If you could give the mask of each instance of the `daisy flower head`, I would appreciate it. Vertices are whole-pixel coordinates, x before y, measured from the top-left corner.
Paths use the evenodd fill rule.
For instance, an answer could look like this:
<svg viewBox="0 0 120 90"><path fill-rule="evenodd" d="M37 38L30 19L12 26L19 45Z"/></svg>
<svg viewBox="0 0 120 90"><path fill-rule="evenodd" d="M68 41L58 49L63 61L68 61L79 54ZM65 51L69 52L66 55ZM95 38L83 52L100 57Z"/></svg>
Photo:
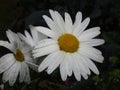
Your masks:
<svg viewBox="0 0 120 90"><path fill-rule="evenodd" d="M45 15L43 17L47 24L48 24L49 28L38 26L40 27L36 27L37 30L50 38L40 41L38 45L36 45L33 51L33 56L36 58L41 56L48 55L42 62L39 66L38 68L39 72L40 72L46 69L47 73L50 74L58 67L60 67L60 72L62 80L65 81L67 78L67 76L71 76L73 73L77 81L80 81L81 79L81 75L86 80L91 73L92 70L95 74L99 74L99 72L96 66L93 61L95 61L101 63L102 63L104 59L101 52L97 49L93 47L96 46L98 46L104 43L104 40L100 39L98 39L94 38L100 34L100 29L99 27L95 27L88 29L86 29L90 21L90 18L88 17L84 20L82 22L82 13L80 12L77 13L75 18L75 22L73 23L71 18L69 14L65 12L65 16L63 20L62 16L56 11L50 10L50 12L51 18Z"/></svg>
<svg viewBox="0 0 120 90"><path fill-rule="evenodd" d="M30 27L30 33L28 31L25 30L25 35L22 34L20 33L18 33L19 37L27 44L33 48L39 41L46 38L46 36L39 32L32 25L29 26ZM31 34L30 34L31 33Z"/></svg>
<svg viewBox="0 0 120 90"><path fill-rule="evenodd" d="M9 42L7 41L0 40L0 46L2 46L10 50L12 52L5 55L0 58L0 73L3 73L3 77L2 78L3 82L5 82L9 81L10 86L14 86L13 85L16 81L16 80L19 75L19 82L23 82L30 83L30 74L29 67L30 67L35 70L37 69L37 64L36 66L33 62L33 58L30 52L31 52L30 49L31 51L31 47L30 47L21 41L17 34L13 32L11 30L7 30L9 31L6 31L6 34L9 40Z"/></svg>

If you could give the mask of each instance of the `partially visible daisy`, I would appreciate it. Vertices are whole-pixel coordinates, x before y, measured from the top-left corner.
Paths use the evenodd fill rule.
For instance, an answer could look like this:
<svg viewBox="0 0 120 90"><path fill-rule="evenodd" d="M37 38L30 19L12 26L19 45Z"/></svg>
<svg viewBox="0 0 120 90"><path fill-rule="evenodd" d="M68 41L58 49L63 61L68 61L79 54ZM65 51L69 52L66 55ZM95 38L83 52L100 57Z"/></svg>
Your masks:
<svg viewBox="0 0 120 90"><path fill-rule="evenodd" d="M46 38L46 36L39 32L32 25L29 26L30 27L30 33L28 31L25 31L25 36L23 35L24 34L18 33L19 36L20 36L21 39L27 44L28 44L29 46L34 47L41 40ZM30 34L31 33L31 34Z"/></svg>
<svg viewBox="0 0 120 90"><path fill-rule="evenodd" d="M100 34L100 28L98 27L96 27L85 30L88 25L90 21L90 18L86 18L83 22L82 19L82 13L80 12L77 13L76 16L74 24L73 23L69 14L67 13L65 13L65 22L63 19L60 14L56 11L50 10L50 12L52 19L45 15L43 17L47 24L48 24L49 28L41 27L42 26L36 27L37 30L50 38L42 40L38 45L36 45L33 51L33 56L36 58L41 56L48 55L39 66L38 71L39 69L39 73L47 68L47 73L50 74L58 67L60 67L60 72L62 80L65 81L67 78L67 76L71 76L72 74L73 73L76 79L79 81L81 80L81 76L86 79L88 78L88 75L90 75L92 70L95 74L97 74L98 76L99 72L96 66L93 62L94 61L101 63L102 63L104 59L101 52L97 49L92 46L98 46L104 43L104 41L105 40L94 38Z"/></svg>
<svg viewBox="0 0 120 90"><path fill-rule="evenodd" d="M0 40L0 46L2 46L10 50L12 52L5 55L0 58L0 73L3 73L3 77L2 78L3 82L5 82L9 81L10 86L11 86L15 83L18 76L19 76L19 82L23 82L30 83L30 74L29 67L30 67L35 70L37 69L37 64L36 66L33 62L33 58L31 54L31 47L30 47L21 41L17 34L16 34L10 30L6 31L7 36L9 40L9 42L7 41Z"/></svg>

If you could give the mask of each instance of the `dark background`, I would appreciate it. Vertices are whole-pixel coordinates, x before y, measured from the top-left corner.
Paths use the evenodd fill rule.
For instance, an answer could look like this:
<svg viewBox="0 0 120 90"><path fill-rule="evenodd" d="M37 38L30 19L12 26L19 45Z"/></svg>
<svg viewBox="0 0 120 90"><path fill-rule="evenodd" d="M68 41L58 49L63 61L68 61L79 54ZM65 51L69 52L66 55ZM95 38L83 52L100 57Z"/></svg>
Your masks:
<svg viewBox="0 0 120 90"><path fill-rule="evenodd" d="M102 33L100 37L101 38L105 39L106 43L98 48L102 51L105 58L104 62L102 64L96 63L95 63L100 71L100 75L99 76L93 75L95 74L90 75L88 80L83 79L79 82L76 81L74 77L69 77L65 82L61 81L61 80L58 69L52 75L48 75L44 72L40 73L41 74L36 73L33 71L31 71L32 77L32 82L28 85L24 83L17 83L12 87L9 86L8 83L5 83L5 90L120 90L120 31L120 0L0 0L0 39L6 40L6 36L5 32L8 28L15 32L19 32L23 33L25 29L29 30L28 24L29 25L31 24L36 26L38 25L47 26L42 17L45 14L49 16L49 14L48 10L51 9L59 11L59 13L63 16L65 11L70 13L71 16L74 22L74 18L77 12L80 11L83 13L83 19L89 16L91 19L91 21L88 27L89 28L97 26L101 26L101 31ZM0 47L0 56L8 52L7 50L2 47ZM0 83L2 83L1 78L2 74L0 77Z"/></svg>

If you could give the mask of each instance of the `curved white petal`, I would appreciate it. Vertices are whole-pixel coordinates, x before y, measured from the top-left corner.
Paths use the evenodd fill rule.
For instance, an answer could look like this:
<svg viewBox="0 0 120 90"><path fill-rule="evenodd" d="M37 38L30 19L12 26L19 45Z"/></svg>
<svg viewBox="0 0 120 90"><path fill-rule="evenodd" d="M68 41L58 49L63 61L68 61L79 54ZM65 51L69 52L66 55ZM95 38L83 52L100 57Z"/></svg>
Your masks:
<svg viewBox="0 0 120 90"><path fill-rule="evenodd" d="M30 72L27 64L25 63L26 64L24 68L25 69L25 73L24 82L28 83L29 84L31 80L30 76Z"/></svg>
<svg viewBox="0 0 120 90"><path fill-rule="evenodd" d="M11 72L9 68L8 70L6 70L3 74L2 80L4 84L6 82L9 80L9 76L10 74L9 73Z"/></svg>
<svg viewBox="0 0 120 90"><path fill-rule="evenodd" d="M68 76L72 76L72 69L73 71L72 66L74 64L71 63L72 57L71 59L71 54L70 53L66 53L65 60L65 61L68 66L68 68L66 65L66 71Z"/></svg>
<svg viewBox="0 0 120 90"><path fill-rule="evenodd" d="M64 59L62 63L60 65L60 72L62 80L65 81L67 78L67 70L69 70L65 67L67 67L65 61L67 60Z"/></svg>
<svg viewBox="0 0 120 90"><path fill-rule="evenodd" d="M38 35L38 31L37 30L34 26L30 25L29 26L31 33L32 36L34 41L36 42L39 41ZM42 34L41 33L41 35L42 35Z"/></svg>
<svg viewBox="0 0 120 90"><path fill-rule="evenodd" d="M20 40L18 36L18 35L10 30L9 30L5 32L7 33L6 34L8 38L11 43L18 42L18 44Z"/></svg>
<svg viewBox="0 0 120 90"><path fill-rule="evenodd" d="M72 74L71 64L69 58L70 58L68 53L66 53L65 57L62 63L62 64L65 66L61 68L64 68L65 71L68 76L71 76Z"/></svg>
<svg viewBox="0 0 120 90"><path fill-rule="evenodd" d="M56 56L57 58L57 56L60 51L56 51L58 52L54 52L47 56L42 62L39 66L38 71L40 72L47 68L54 60Z"/></svg>
<svg viewBox="0 0 120 90"><path fill-rule="evenodd" d="M65 24L64 26L65 23L61 15L56 11L55 12L55 16L56 14L58 24L60 28L60 29L62 32L63 34L65 31Z"/></svg>
<svg viewBox="0 0 120 90"><path fill-rule="evenodd" d="M0 58L0 73L4 72L6 70L12 65L14 65L12 64L16 61L13 55L14 54L7 54L5 55Z"/></svg>
<svg viewBox="0 0 120 90"><path fill-rule="evenodd" d="M81 43L79 47L81 48L78 48L83 50L84 49L88 50L88 52L92 51L92 52L97 54L101 54L103 53L99 50L85 43Z"/></svg>
<svg viewBox="0 0 120 90"><path fill-rule="evenodd" d="M78 36L80 37L78 37L80 41L86 41L91 39L99 35L100 33L100 28L98 27L93 27L95 28L91 28L85 31L80 35Z"/></svg>
<svg viewBox="0 0 120 90"><path fill-rule="evenodd" d="M27 61L25 61L31 69L32 69L37 72L38 72L38 65L37 65L34 63Z"/></svg>
<svg viewBox="0 0 120 90"><path fill-rule="evenodd" d="M50 64L49 65L47 71L48 74L51 74L61 63L64 59L65 55L65 53L63 52L58 52L56 56L57 58Z"/></svg>
<svg viewBox="0 0 120 90"><path fill-rule="evenodd" d="M49 18L48 16L44 15L43 16L43 17L46 22L51 30L58 34L58 35L62 33L61 32L54 21Z"/></svg>
<svg viewBox="0 0 120 90"><path fill-rule="evenodd" d="M64 21L60 14L56 11L50 10L49 11L51 15L51 16L59 29L60 29L59 32L61 33L65 32L64 23Z"/></svg>
<svg viewBox="0 0 120 90"><path fill-rule="evenodd" d="M24 53L22 54L31 55L31 50L34 48L29 45L23 42L21 42L21 46L20 44L18 48Z"/></svg>
<svg viewBox="0 0 120 90"><path fill-rule="evenodd" d="M12 85L13 87L13 85L16 81L17 77L19 73L19 71L21 67L20 62L17 62L16 60L15 64L10 68L12 69L10 73L9 83L11 87Z"/></svg>
<svg viewBox="0 0 120 90"><path fill-rule="evenodd" d="M73 29L73 25L72 20L69 14L67 13L65 13L65 28L67 33L72 33Z"/></svg>
<svg viewBox="0 0 120 90"><path fill-rule="evenodd" d="M59 46L57 44L53 44L53 45L46 46L38 49L34 49L33 51L33 55L35 58L49 54L55 51L59 50Z"/></svg>
<svg viewBox="0 0 120 90"><path fill-rule="evenodd" d="M101 63L102 63L104 59L102 55L101 55L99 51L95 50L96 49L93 50L89 47L85 46L81 44L81 48L78 50L81 55L85 55L86 57L90 58L95 61Z"/></svg>
<svg viewBox="0 0 120 90"><path fill-rule="evenodd" d="M43 39L48 38L46 36L39 32L37 30L34 26L30 25L29 24L30 29L34 42L37 42Z"/></svg>
<svg viewBox="0 0 120 90"><path fill-rule="evenodd" d="M94 73L98 75L99 73L99 72L95 64L88 58L84 57L85 58L85 62L87 65Z"/></svg>
<svg viewBox="0 0 120 90"><path fill-rule="evenodd" d="M57 44L57 41L56 41L52 39L44 39L40 41L39 41L37 45L36 44L35 49L39 48L37 49L44 47L55 44Z"/></svg>
<svg viewBox="0 0 120 90"><path fill-rule="evenodd" d="M79 67L79 64L77 63L79 63L76 59L75 57L77 57L73 55L75 54L72 54L72 59L74 60L71 60L71 62L73 65L72 64L73 68L73 71L74 75L78 82L79 81L81 80L81 71Z"/></svg>
<svg viewBox="0 0 120 90"><path fill-rule="evenodd" d="M21 64L21 66L19 78L19 82L23 82L26 75L26 71L27 63L26 65L23 61Z"/></svg>
<svg viewBox="0 0 120 90"><path fill-rule="evenodd" d="M73 34L77 36L77 37L85 30L88 25L90 21L90 18L89 17L87 18L74 29Z"/></svg>
<svg viewBox="0 0 120 90"><path fill-rule="evenodd" d="M2 46L8 49L12 52L14 52L15 51L14 46L7 41L0 40L0 46Z"/></svg>
<svg viewBox="0 0 120 90"><path fill-rule="evenodd" d="M80 23L81 25L82 19L82 13L81 12L77 12L75 19L74 26L74 30Z"/></svg>
<svg viewBox="0 0 120 90"><path fill-rule="evenodd" d="M26 38L23 34L19 33L18 32L19 37L26 43L32 47L34 46L34 42L33 41L31 37L31 39L27 37Z"/></svg>
<svg viewBox="0 0 120 90"><path fill-rule="evenodd" d="M52 60L54 60L55 57L57 53L55 53L57 52L53 53L47 56L42 62L39 66L38 71L40 72L47 68L49 64L50 64Z"/></svg>
<svg viewBox="0 0 120 90"><path fill-rule="evenodd" d="M33 43L33 39L32 36L28 33L29 32L25 30L25 35L28 40L32 43Z"/></svg>
<svg viewBox="0 0 120 90"><path fill-rule="evenodd" d="M92 39L84 42L83 40L83 43L85 43L91 46L98 46L104 44L106 42L102 39Z"/></svg>
<svg viewBox="0 0 120 90"><path fill-rule="evenodd" d="M49 37L56 39L58 36L55 32L49 29L44 27L38 26L39 27L35 27L38 31L39 32Z"/></svg>
<svg viewBox="0 0 120 90"><path fill-rule="evenodd" d="M80 53L79 55L78 51L77 53L73 54L76 61L77 63L78 61L77 65L78 64L80 71L80 72L83 77L86 76L88 75L86 74L90 75L91 73L88 67L84 61L86 59L82 57Z"/></svg>

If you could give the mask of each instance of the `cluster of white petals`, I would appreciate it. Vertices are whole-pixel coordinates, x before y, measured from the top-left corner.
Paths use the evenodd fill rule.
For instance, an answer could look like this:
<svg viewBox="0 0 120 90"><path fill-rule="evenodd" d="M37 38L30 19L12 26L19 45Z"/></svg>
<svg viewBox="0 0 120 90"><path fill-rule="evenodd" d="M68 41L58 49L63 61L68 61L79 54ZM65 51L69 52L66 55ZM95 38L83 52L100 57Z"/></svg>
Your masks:
<svg viewBox="0 0 120 90"><path fill-rule="evenodd" d="M30 83L31 79L30 78L30 71L29 67L34 70L37 71L42 72L40 71L46 70L48 74L51 74L55 69L59 67L62 80L64 81L66 80L68 76L72 76L73 73L77 81L81 81L81 75L86 80L91 73L91 71L98 75L99 73L98 69L94 63L94 61L97 62L102 63L104 59L101 52L93 46L98 46L103 44L105 40L96 38L101 32L99 27L95 27L88 29L86 29L90 21L90 18L88 17L84 20L82 22L82 13L80 12L77 13L75 18L75 22L73 24L71 17L68 13L65 13L64 20L62 17L57 11L49 10L50 12L51 18L45 15L43 15L43 17L49 28L44 27L40 26L32 27L34 26L30 25L30 34L26 29L24 35L20 33L15 33L10 30L6 31L6 34L9 41L6 41L0 40L0 46L2 46L6 48L11 52L1 57L0 58L0 73L4 73L2 78L3 82L9 82L10 86L14 85L19 75L19 82L23 82ZM41 57L47 55L45 59L41 62L39 66L35 63L36 58Z"/></svg>

